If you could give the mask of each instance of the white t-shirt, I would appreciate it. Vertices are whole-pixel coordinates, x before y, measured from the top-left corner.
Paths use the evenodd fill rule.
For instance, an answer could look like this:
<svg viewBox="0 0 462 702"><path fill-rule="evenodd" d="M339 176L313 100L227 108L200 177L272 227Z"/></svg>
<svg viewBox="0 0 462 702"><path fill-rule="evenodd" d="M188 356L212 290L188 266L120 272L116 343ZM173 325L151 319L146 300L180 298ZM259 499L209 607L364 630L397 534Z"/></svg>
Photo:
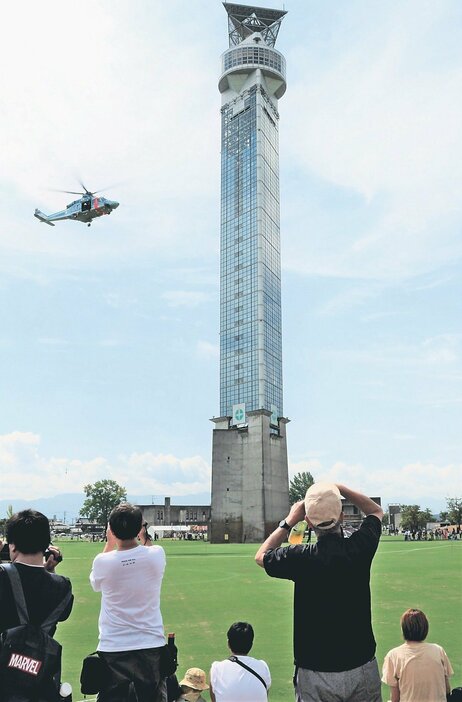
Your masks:
<svg viewBox="0 0 462 702"><path fill-rule="evenodd" d="M237 663L227 660L218 662L213 662L211 667L210 678L211 685L217 702L266 702L268 698L267 692L259 679ZM271 683L271 677L269 669L265 661L248 656L238 655L239 660L256 671L265 681L269 690Z"/></svg>
<svg viewBox="0 0 462 702"><path fill-rule="evenodd" d="M446 702L446 687L445 678L453 675L453 670L446 653L440 645L423 642L405 642L404 644L389 651L384 659L382 681L390 686L399 686L401 702Z"/></svg>
<svg viewBox="0 0 462 702"><path fill-rule="evenodd" d="M166 563L164 550L159 546L146 547L141 545L132 549L118 550L100 554L95 558L90 576L90 582L93 589L102 593L99 621L99 641L98 650L105 652L130 651L163 646L165 642L160 604L161 585Z"/></svg>

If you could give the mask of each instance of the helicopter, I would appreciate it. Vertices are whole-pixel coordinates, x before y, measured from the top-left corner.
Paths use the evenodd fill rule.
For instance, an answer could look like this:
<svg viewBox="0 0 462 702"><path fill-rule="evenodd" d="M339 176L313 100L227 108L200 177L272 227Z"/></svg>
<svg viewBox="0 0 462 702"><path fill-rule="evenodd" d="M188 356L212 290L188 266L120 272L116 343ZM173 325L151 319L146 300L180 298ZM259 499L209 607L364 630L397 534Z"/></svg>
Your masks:
<svg viewBox="0 0 462 702"><path fill-rule="evenodd" d="M42 222L51 226L55 226L54 222L67 219L71 220L75 220L86 223L89 228L93 219L104 215L108 215L119 206L118 202L107 199L103 197L95 197L101 190L93 192L89 191L82 182L79 182L85 192L67 191L56 191L83 196L67 205L65 210L60 211L47 215L42 212L37 208L33 215Z"/></svg>

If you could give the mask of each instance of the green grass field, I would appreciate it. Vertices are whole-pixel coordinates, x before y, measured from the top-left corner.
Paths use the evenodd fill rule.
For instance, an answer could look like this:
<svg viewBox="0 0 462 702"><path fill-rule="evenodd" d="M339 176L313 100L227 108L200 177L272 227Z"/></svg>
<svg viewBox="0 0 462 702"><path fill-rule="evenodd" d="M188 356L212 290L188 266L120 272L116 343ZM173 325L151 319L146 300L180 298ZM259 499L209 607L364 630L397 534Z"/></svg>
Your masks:
<svg viewBox="0 0 462 702"><path fill-rule="evenodd" d="M219 660L228 656L225 633L230 624L237 620L249 620L257 631L252 655L268 662L273 680L270 697L275 702L292 701L292 583L269 578L254 562L255 545L215 545L192 541L165 541L161 542L167 554L167 565L162 594L162 612L166 631L175 631L179 652L179 675L193 665L208 671L213 660ZM399 537L383 537L373 565L372 588L374 630L378 646L377 655L380 668L385 654L391 647L401 644L399 620L401 613L411 605L426 612L430 621L429 641L438 643L446 649L455 671L452 686L462 685L462 541L405 542ZM75 595L74 610L69 620L59 626L57 637L64 646L63 679L71 682L74 690L74 702L81 699L78 682L82 658L97 648L97 625L100 596L92 591L88 579L93 557L102 550L102 544L65 542L60 545L65 558L58 571L71 578ZM348 633L339 621L339 633L348 647ZM384 686L384 701L388 689Z"/></svg>

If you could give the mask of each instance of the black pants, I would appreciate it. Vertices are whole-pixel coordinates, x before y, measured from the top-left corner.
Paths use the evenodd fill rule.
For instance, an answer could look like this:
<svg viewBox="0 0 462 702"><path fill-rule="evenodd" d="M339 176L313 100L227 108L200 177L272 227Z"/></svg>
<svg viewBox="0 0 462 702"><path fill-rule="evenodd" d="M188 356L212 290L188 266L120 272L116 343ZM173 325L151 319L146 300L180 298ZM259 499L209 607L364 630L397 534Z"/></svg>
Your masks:
<svg viewBox="0 0 462 702"><path fill-rule="evenodd" d="M22 692L18 689L17 685L5 683L0 686L0 702L58 702L62 699L59 695L60 679L59 671L53 678L42 683L39 689L33 692L31 690Z"/></svg>
<svg viewBox="0 0 462 702"><path fill-rule="evenodd" d="M138 702L167 702L165 681L160 679L159 665L160 661L160 648L152 648L134 651L118 652L99 652L101 657L105 660L111 673L111 679L107 687L98 694L98 702L128 702L130 683L133 683Z"/></svg>

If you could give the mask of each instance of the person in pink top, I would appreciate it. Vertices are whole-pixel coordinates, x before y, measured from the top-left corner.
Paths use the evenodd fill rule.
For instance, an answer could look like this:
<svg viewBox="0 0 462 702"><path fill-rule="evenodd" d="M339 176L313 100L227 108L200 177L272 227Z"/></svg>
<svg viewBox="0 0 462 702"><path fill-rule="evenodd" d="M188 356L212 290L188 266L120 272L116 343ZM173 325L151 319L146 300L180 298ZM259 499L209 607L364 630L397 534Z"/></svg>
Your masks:
<svg viewBox="0 0 462 702"><path fill-rule="evenodd" d="M382 681L391 687L391 702L446 702L446 694L450 692L449 678L453 673L453 669L446 653L442 647L437 644L424 642L428 633L429 625L427 617L420 609L407 609L401 617L401 627L405 643L398 647L391 649L387 654L384 661L382 675Z"/></svg>

